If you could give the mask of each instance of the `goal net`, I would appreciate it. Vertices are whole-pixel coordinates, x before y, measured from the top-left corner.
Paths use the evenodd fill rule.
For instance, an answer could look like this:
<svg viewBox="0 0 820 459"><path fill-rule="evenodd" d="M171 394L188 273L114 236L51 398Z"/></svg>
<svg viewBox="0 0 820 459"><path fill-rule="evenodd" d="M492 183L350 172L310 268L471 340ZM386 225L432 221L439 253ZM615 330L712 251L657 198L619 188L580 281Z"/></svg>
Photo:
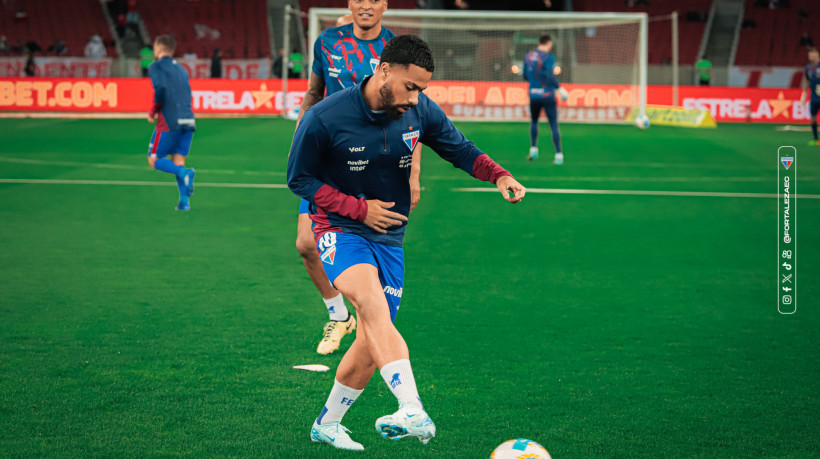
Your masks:
<svg viewBox="0 0 820 459"><path fill-rule="evenodd" d="M560 13L538 12L398 10L388 9L381 23L397 35L410 34L420 36L429 44L434 56L436 69L426 94L439 104L451 118L465 120L529 120L527 83L523 80L523 61L526 53L536 47L540 36L545 33L551 34L554 45L552 52L562 71L558 78L562 85L569 93L569 100L559 103L561 121L604 123L624 122L633 108L644 114L646 97L647 43L647 16L643 13ZM313 62L313 44L321 31L335 26L337 19L350 11L337 8L312 8L309 12L309 63Z"/></svg>

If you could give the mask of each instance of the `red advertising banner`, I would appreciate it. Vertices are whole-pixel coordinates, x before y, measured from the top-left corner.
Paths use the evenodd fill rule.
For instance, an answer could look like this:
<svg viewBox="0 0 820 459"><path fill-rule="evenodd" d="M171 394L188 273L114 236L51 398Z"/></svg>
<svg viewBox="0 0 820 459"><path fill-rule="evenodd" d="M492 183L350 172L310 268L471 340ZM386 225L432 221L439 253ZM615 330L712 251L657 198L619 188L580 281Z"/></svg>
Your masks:
<svg viewBox="0 0 820 459"><path fill-rule="evenodd" d="M148 112L153 96L150 80L141 78L85 79L81 78L1 78L0 83L0 111L116 112L123 113ZM680 86L679 98L682 108L708 110L717 122L802 123L809 119L807 104L799 104L799 89ZM425 93L439 104L448 116L458 120L486 120L529 121L529 101L526 83L446 81L432 81ZM192 105L195 113L255 115L276 115L282 113L285 103L281 79L191 79ZM625 85L565 84L569 97L567 101L558 103L560 116L563 122L620 122L626 119L630 109L638 103L637 87ZM649 86L647 91L648 105L672 105L672 86ZM307 88L307 80L288 80L287 104L291 108L298 107Z"/></svg>
<svg viewBox="0 0 820 459"><path fill-rule="evenodd" d="M121 113L147 112L152 104L153 92L150 80L141 78L91 79L10 78L0 80L0 111L114 112ZM210 80L191 80L192 106L195 113L232 114L281 114L285 103L281 80ZM290 80L287 99L289 107L298 107L307 88L307 80Z"/></svg>

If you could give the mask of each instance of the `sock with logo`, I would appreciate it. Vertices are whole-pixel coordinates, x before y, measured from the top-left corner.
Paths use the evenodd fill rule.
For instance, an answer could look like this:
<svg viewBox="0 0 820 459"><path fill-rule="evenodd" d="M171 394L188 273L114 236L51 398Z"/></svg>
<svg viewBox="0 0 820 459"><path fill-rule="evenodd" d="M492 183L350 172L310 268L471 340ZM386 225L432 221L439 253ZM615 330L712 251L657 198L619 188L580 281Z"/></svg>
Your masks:
<svg viewBox="0 0 820 459"><path fill-rule="evenodd" d="M812 132L814 137L814 140L817 141L818 139L818 125L816 121L811 123Z"/></svg>
<svg viewBox="0 0 820 459"><path fill-rule="evenodd" d="M398 400L400 404L410 404L422 407L410 363L409 359L400 359L384 365L380 370L381 375L395 396Z"/></svg>
<svg viewBox="0 0 820 459"><path fill-rule="evenodd" d="M343 296L341 293L332 299L324 299L330 318L330 320L337 321L345 321L349 320L350 314L345 304Z"/></svg>
<svg viewBox="0 0 820 459"><path fill-rule="evenodd" d="M348 409L363 391L354 389L341 384L338 380L334 380L334 384L327 401L316 421L319 425L335 422L340 422Z"/></svg>

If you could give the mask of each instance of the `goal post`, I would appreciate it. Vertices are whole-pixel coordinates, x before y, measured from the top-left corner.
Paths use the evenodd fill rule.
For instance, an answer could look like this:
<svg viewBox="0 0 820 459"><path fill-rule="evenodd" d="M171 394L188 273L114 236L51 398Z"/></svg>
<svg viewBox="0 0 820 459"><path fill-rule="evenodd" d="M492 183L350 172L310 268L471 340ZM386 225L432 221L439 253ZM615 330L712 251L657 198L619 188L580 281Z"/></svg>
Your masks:
<svg viewBox="0 0 820 459"><path fill-rule="evenodd" d="M604 123L624 122L632 109L645 113L648 57L648 34L647 15L643 13L461 11L388 9L381 23L397 35L410 34L420 36L431 46L436 66L427 94L453 119L501 120L528 120L527 86L522 77L524 55L538 45L538 38L548 32L554 42L553 53L562 71L558 78L571 95L567 101L559 103L562 121ZM336 20L350 11L340 8L310 8L309 13L308 35L309 69L313 61L313 43L322 31L335 26Z"/></svg>

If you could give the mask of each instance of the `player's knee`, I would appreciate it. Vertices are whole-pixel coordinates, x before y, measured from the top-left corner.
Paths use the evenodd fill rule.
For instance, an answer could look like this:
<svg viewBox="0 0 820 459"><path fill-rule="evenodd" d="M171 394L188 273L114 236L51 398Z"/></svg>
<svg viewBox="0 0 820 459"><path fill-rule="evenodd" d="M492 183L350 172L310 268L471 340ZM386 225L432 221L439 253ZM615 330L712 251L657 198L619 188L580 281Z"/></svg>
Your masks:
<svg viewBox="0 0 820 459"><path fill-rule="evenodd" d="M316 244L312 237L306 237L300 234L301 235L297 235L296 244L296 248L300 255L304 258L318 258Z"/></svg>
<svg viewBox="0 0 820 459"><path fill-rule="evenodd" d="M155 164L157 160L157 157L153 156L149 156L147 160L149 165L152 169L156 169Z"/></svg>

